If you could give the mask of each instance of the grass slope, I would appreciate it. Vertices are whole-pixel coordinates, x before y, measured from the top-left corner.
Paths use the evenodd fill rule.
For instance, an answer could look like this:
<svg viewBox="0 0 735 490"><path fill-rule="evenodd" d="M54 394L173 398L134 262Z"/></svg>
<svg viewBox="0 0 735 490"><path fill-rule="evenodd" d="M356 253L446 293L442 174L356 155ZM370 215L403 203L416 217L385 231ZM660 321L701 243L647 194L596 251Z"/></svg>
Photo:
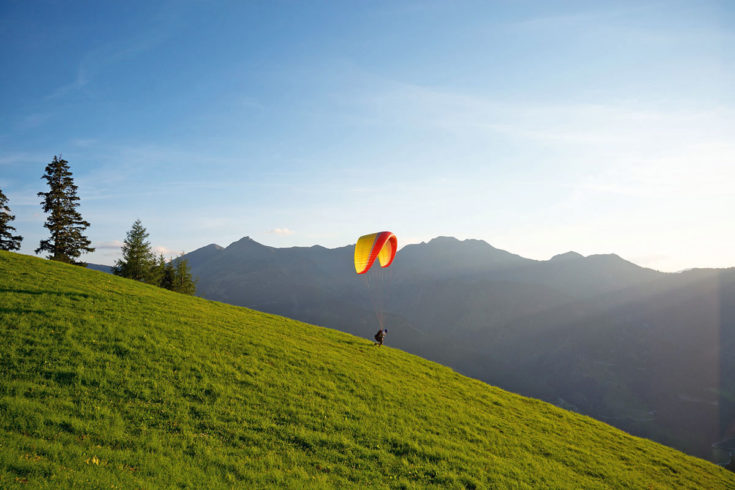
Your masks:
<svg viewBox="0 0 735 490"><path fill-rule="evenodd" d="M735 475L717 466L546 403L512 394L460 375L447 368L391 348L377 348L365 339L271 315L182 295L94 271L0 251L0 486L99 487L366 487L550 487L735 488Z"/></svg>

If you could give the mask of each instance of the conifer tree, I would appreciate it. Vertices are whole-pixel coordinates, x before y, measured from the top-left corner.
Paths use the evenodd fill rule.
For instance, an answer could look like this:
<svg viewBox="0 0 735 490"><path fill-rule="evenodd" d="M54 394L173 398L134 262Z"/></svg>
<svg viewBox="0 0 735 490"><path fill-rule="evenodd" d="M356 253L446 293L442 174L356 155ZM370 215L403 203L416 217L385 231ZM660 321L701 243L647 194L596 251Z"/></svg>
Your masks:
<svg viewBox="0 0 735 490"><path fill-rule="evenodd" d="M176 262L173 280L172 290L183 294L194 295L196 291L196 284L192 277L188 264L188 260L179 258Z"/></svg>
<svg viewBox="0 0 735 490"><path fill-rule="evenodd" d="M8 199L0 188L0 250L12 251L13 250L19 250L23 237L18 235L12 235L11 231L16 231L14 227L10 226L9 222L14 220L15 216L10 214L10 209L7 205Z"/></svg>
<svg viewBox="0 0 735 490"><path fill-rule="evenodd" d="M176 278L176 271L174 266L173 261L168 261L163 264L163 273L159 285L163 288L173 291ZM161 260L163 260L163 256L161 256Z"/></svg>
<svg viewBox="0 0 735 490"><path fill-rule="evenodd" d="M94 252L90 241L82 232L91 225L84 220L77 210L79 198L76 194L78 189L74 182L67 161L54 155L53 161L47 165L43 176L50 188L49 192L39 192L38 196L43 197L42 208L49 215L44 226L50 231L51 236L48 240L41 240L39 248L34 252L49 252L48 259L84 266L87 264L76 260L82 253Z"/></svg>
<svg viewBox="0 0 735 490"><path fill-rule="evenodd" d="M164 287L166 270L167 264L164 257L162 253L154 260L150 272L150 276L149 281L150 283L163 288Z"/></svg>
<svg viewBox="0 0 735 490"><path fill-rule="evenodd" d="M152 270L155 265L155 258L151 249L150 242L146 241L149 235L138 218L133 224L131 229L127 234L122 250L123 257L117 261L113 269L114 274L120 276L140 281L150 282L153 277Z"/></svg>

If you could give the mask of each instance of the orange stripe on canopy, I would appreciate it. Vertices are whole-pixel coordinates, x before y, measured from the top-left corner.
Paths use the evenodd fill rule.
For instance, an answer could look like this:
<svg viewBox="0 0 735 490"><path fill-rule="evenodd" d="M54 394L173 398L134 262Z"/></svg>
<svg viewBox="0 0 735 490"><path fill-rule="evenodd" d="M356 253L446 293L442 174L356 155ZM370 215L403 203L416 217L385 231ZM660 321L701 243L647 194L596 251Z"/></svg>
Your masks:
<svg viewBox="0 0 735 490"><path fill-rule="evenodd" d="M354 265L357 273L362 274L368 271L377 257L379 261L380 266L384 268L390 266L395 257L397 250L397 237L391 232L386 231L365 235L359 238L355 247Z"/></svg>

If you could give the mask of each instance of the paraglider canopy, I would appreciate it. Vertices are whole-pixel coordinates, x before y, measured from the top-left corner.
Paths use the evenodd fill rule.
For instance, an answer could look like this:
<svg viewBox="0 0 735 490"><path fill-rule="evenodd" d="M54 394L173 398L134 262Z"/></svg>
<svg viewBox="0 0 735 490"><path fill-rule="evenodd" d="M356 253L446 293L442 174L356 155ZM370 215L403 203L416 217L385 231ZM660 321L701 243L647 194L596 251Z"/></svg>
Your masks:
<svg viewBox="0 0 735 490"><path fill-rule="evenodd" d="M365 235L359 238L355 247L354 263L357 274L365 274L371 267L377 257L379 261L380 266L384 268L390 266L397 252L397 238L392 232L386 231Z"/></svg>

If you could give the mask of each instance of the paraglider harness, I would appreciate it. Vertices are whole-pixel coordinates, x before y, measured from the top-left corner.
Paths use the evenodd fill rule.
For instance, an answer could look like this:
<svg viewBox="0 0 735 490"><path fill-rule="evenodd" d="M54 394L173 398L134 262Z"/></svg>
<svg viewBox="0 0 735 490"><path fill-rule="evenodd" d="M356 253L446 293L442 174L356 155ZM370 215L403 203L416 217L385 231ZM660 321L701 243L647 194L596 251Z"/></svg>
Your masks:
<svg viewBox="0 0 735 490"><path fill-rule="evenodd" d="M375 335L374 337L378 344L378 345L382 345L384 339L387 332L387 329L380 329Z"/></svg>

